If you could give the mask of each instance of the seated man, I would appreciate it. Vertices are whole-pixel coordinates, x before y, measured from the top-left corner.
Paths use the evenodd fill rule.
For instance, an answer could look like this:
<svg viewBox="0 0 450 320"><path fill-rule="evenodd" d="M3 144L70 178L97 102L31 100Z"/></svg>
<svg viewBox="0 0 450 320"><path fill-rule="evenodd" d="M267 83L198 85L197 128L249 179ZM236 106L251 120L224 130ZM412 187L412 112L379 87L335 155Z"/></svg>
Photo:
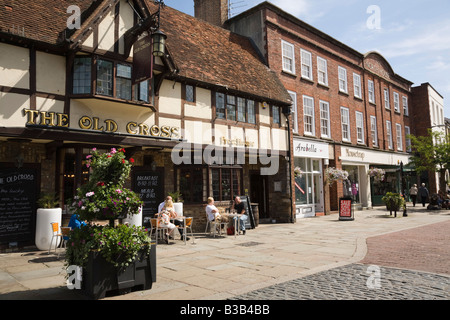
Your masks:
<svg viewBox="0 0 450 320"><path fill-rule="evenodd" d="M228 222L228 216L220 214L218 209L217 208L214 204L214 200L213 197L209 197L208 199L208 203L205 210L208 216L209 221L226 222Z"/></svg>
<svg viewBox="0 0 450 320"><path fill-rule="evenodd" d="M238 218L240 219L239 224L240 232L241 230L245 236L246 232L245 225L248 218L248 217L245 210L245 205L241 200L239 196L236 196L234 200L233 207L237 214L242 214L242 216ZM236 219L237 217L233 218Z"/></svg>

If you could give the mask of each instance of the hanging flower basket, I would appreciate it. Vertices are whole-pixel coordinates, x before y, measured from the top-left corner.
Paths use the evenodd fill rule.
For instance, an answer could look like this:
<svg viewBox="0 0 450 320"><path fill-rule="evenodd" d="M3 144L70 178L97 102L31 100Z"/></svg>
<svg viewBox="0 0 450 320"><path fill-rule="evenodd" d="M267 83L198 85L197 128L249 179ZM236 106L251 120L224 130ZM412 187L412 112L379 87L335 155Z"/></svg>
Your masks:
<svg viewBox="0 0 450 320"><path fill-rule="evenodd" d="M375 182L380 182L384 180L385 174L385 170L378 168L372 168L368 171L368 175L371 177L373 177Z"/></svg>
<svg viewBox="0 0 450 320"><path fill-rule="evenodd" d="M348 179L348 173L346 170L342 170L331 167L330 167L325 170L325 176L328 183L330 185L337 181L344 181Z"/></svg>
<svg viewBox="0 0 450 320"><path fill-rule="evenodd" d="M294 177L297 178L301 178L303 174L303 172L300 167L295 167L294 172Z"/></svg>

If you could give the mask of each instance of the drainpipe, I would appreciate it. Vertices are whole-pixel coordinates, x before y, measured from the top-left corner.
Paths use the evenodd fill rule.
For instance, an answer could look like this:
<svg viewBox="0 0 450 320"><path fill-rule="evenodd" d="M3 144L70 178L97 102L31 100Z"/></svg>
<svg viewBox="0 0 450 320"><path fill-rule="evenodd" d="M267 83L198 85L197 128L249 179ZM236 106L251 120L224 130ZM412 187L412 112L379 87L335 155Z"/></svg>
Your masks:
<svg viewBox="0 0 450 320"><path fill-rule="evenodd" d="M284 107L283 108L283 113L285 116L287 120L288 130L288 141L289 167L288 165L289 170L290 202L290 212L291 210L290 220L291 224L296 222L295 215L293 209L293 198L292 177L292 162L293 156L292 158L291 138L292 135L290 121L290 116L292 113L292 103L290 106Z"/></svg>

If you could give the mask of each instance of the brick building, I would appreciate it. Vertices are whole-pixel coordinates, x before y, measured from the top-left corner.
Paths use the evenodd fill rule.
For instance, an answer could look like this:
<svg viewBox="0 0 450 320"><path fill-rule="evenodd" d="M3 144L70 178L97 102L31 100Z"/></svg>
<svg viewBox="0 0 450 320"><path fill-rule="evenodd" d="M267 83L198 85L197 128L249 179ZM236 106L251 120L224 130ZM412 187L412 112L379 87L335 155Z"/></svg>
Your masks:
<svg viewBox="0 0 450 320"><path fill-rule="evenodd" d="M434 132L438 132L442 134L446 134L446 128L444 114L444 98L435 90L431 84L427 83L422 83L421 85L412 87L413 106L411 115L414 121L415 127L415 136L427 136L430 128ZM439 172L424 172L418 179L418 183L425 183L431 193L436 193L440 190L439 183Z"/></svg>
<svg viewBox="0 0 450 320"><path fill-rule="evenodd" d="M264 2L226 21L218 20L214 22L232 31L251 38L269 67L276 72L294 101L294 117L292 141L293 147L294 167L300 167L305 174L295 179L295 189L296 217L305 217L338 209L338 198L345 196L352 197L356 206L360 208L381 204L381 196L388 191L400 191L399 163L408 164L406 134L411 133L412 123L409 112L411 97L411 82L396 74L384 57L375 52L362 54L302 21L268 2ZM328 166L349 171L349 180L344 183L339 182L329 186L325 182L325 171ZM375 182L367 174L372 166L386 170L385 182ZM197 17L203 19L214 14L196 7ZM196 6L202 6L202 1L195 1Z"/></svg>
<svg viewBox="0 0 450 320"><path fill-rule="evenodd" d="M97 1L59 1L50 9L45 1L0 1L0 199L0 249L34 243L36 212L36 200L41 192L57 193L64 213L71 214L66 209L77 188L90 178L86 157L94 147L101 151L108 151L112 148L125 148L127 157L133 157L135 161L128 187L139 193L144 201L144 219L153 216L159 204L169 192L180 191L184 200L184 214L194 217L194 231L204 231L206 220L204 206L209 196L213 196L223 210L228 207L234 195L258 194L261 218L292 221L288 157L290 153L288 122L290 118L290 97L275 73L264 64L248 38L204 22L169 7L161 9L160 29L167 35L166 51L155 56L150 52L142 57L148 64L153 61L151 72L139 82L133 71L141 71L143 64L137 55L150 45L146 36L156 24L157 5L150 1L103 0ZM78 28L69 28L67 9L74 4L79 8L81 21ZM273 163L277 165L275 175L260 175L265 170L270 170ZM274 207L282 203L282 209Z"/></svg>

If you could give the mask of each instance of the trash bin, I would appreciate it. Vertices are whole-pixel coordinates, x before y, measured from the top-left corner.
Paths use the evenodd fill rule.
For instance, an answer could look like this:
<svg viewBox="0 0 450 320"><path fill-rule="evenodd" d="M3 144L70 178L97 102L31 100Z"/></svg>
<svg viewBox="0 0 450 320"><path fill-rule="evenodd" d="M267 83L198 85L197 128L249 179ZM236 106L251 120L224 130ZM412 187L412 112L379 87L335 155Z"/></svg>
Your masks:
<svg viewBox="0 0 450 320"><path fill-rule="evenodd" d="M342 221L350 221L354 220L354 209L352 205L353 201L352 198L346 197L339 199L339 220Z"/></svg>

